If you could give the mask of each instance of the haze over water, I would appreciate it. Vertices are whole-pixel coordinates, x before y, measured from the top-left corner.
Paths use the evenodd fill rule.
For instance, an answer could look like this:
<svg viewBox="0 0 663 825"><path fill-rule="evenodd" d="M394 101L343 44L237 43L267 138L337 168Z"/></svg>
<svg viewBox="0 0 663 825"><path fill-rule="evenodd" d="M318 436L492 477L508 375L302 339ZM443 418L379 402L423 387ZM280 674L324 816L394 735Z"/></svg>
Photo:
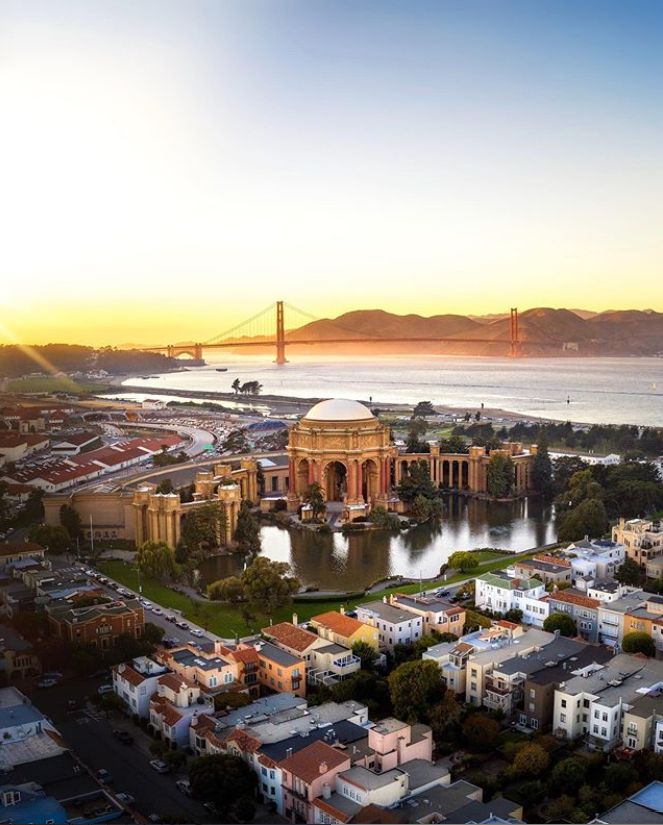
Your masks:
<svg viewBox="0 0 663 825"><path fill-rule="evenodd" d="M544 418L592 423L633 424L663 427L663 358L551 358L521 359L432 356L378 356L370 358L308 357L295 356L286 366L278 366L266 358L228 356L214 353L206 356L210 366L179 373L166 374L145 380L129 379L125 383L162 391L169 389L227 393L235 376L242 381L260 380L264 393L293 397L335 397L412 404L422 400L453 407L475 409L481 405ZM217 365L228 366L228 372L216 372Z"/></svg>

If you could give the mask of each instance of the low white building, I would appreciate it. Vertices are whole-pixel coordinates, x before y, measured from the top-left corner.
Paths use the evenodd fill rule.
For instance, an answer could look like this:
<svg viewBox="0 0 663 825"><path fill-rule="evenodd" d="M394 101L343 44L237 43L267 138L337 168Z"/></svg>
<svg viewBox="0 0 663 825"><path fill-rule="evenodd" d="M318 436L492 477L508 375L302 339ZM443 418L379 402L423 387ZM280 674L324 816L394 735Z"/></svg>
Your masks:
<svg viewBox="0 0 663 825"><path fill-rule="evenodd" d="M483 574L475 579L475 606L490 610L495 613L504 614L511 610L522 610L522 621L541 628L549 613L549 607L546 601L541 600L546 594L545 585L539 579L533 578L526 579L510 575L508 571L496 571Z"/></svg>
<svg viewBox="0 0 663 825"><path fill-rule="evenodd" d="M113 685L115 693L126 702L132 713L148 719L150 712L150 699L157 691L159 678L169 671L166 667L147 657L138 657L129 664L123 663L116 666L113 670Z"/></svg>
<svg viewBox="0 0 663 825"><path fill-rule="evenodd" d="M612 580L616 571L624 562L626 555L626 547L618 541L586 539L571 544L561 553L571 562L573 583L582 590L596 582Z"/></svg>
<svg viewBox="0 0 663 825"><path fill-rule="evenodd" d="M424 618L402 608L389 604L386 596L383 601L370 602L357 607L357 620L377 629L379 634L379 642L380 648L392 652L396 644L411 644L424 635Z"/></svg>
<svg viewBox="0 0 663 825"><path fill-rule="evenodd" d="M630 710L636 700L656 689L663 680L663 662L620 653L604 665L592 664L580 671L575 671L572 677L559 685L555 692L553 716L553 734L571 740L586 736L589 743L595 747L607 750L617 745L622 737L622 723L624 712Z"/></svg>

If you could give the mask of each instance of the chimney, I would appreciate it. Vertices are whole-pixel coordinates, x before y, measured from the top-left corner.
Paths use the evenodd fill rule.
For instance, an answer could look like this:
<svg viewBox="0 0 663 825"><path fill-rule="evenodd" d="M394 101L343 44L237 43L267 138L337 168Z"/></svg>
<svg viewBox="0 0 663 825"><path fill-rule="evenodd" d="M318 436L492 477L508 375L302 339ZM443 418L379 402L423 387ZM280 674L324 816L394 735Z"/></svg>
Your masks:
<svg viewBox="0 0 663 825"><path fill-rule="evenodd" d="M341 615L345 615L345 606L343 605L341 605L339 609L339 611Z"/></svg>
<svg viewBox="0 0 663 825"><path fill-rule="evenodd" d="M388 603L388 598L385 594L385 596L383 596L383 601L384 603Z"/></svg>
<svg viewBox="0 0 663 825"><path fill-rule="evenodd" d="M328 766L326 761L322 761L319 765L319 771L320 775L324 775L328 770Z"/></svg>
<svg viewBox="0 0 663 825"><path fill-rule="evenodd" d="M292 756L293 752L292 746L286 749L286 758L290 758Z"/></svg>
<svg viewBox="0 0 663 825"><path fill-rule="evenodd" d="M324 783L322 791L323 797L325 800L329 800L331 796L331 788L329 784L330 783Z"/></svg>
<svg viewBox="0 0 663 825"><path fill-rule="evenodd" d="M296 626L298 626L298 614L295 612L293 612L292 617L292 624Z"/></svg>

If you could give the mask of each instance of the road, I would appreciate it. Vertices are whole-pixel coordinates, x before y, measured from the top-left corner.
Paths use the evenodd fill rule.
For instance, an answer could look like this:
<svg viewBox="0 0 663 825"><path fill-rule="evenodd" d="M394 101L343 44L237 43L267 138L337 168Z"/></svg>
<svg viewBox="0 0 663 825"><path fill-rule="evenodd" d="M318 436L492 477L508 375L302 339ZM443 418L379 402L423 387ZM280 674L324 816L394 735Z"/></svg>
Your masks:
<svg viewBox="0 0 663 825"><path fill-rule="evenodd" d="M123 716L116 715L109 719L101 712L86 702L86 697L94 694L101 680L80 677L66 680L51 689L34 692L31 698L34 704L51 719L68 744L86 766L94 772L104 767L112 776L111 792L123 792L135 797L135 809L145 817L153 813L184 823L212 823L215 819L201 804L181 793L175 785L176 776L158 774L150 766L149 737ZM134 744L127 746L119 742L112 732L114 728L125 728L134 736ZM74 710L68 710L68 702L73 699L78 707Z"/></svg>

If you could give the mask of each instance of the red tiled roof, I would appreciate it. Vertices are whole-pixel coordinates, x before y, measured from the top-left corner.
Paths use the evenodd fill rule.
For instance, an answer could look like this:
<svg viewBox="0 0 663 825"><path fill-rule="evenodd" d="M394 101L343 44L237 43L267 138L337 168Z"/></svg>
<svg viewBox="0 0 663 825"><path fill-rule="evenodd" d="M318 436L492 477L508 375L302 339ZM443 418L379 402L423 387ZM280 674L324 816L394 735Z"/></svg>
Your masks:
<svg viewBox="0 0 663 825"><path fill-rule="evenodd" d="M516 629L520 627L520 625L516 623L507 620L501 619L494 622L494 624L507 629Z"/></svg>
<svg viewBox="0 0 663 825"><path fill-rule="evenodd" d="M366 626L358 620L344 614L334 611L328 611L328 612L312 617L311 622L317 623L346 638L351 636L356 632Z"/></svg>
<svg viewBox="0 0 663 825"><path fill-rule="evenodd" d="M26 553L31 554L44 552L44 547L35 542L5 542L0 544L0 556L12 555L18 553Z"/></svg>
<svg viewBox="0 0 663 825"><path fill-rule="evenodd" d="M348 755L321 741L316 741L282 761L279 764L282 770L289 772L303 781L309 783L330 770L344 766L350 767L350 759Z"/></svg>
<svg viewBox="0 0 663 825"><path fill-rule="evenodd" d="M135 686L140 685L146 678L132 667L129 665L124 665L123 669L120 671L119 666L117 669L118 677L124 680Z"/></svg>
<svg viewBox="0 0 663 825"><path fill-rule="evenodd" d="M188 687L189 683L183 678L173 673L166 673L158 679L158 684L168 688L178 693L183 687Z"/></svg>
<svg viewBox="0 0 663 825"><path fill-rule="evenodd" d="M306 650L314 643L319 640L318 636L289 622L282 622L262 629L263 634L277 643L286 647L297 651L301 653Z"/></svg>
<svg viewBox="0 0 663 825"><path fill-rule="evenodd" d="M592 608L596 608L600 605L599 601L577 593L570 592L567 590L563 590L559 591L555 591L549 594L548 599L577 605Z"/></svg>
<svg viewBox="0 0 663 825"><path fill-rule="evenodd" d="M570 568L572 565L571 561L562 557L560 557L548 554L542 553L534 556L534 560L548 563Z"/></svg>

